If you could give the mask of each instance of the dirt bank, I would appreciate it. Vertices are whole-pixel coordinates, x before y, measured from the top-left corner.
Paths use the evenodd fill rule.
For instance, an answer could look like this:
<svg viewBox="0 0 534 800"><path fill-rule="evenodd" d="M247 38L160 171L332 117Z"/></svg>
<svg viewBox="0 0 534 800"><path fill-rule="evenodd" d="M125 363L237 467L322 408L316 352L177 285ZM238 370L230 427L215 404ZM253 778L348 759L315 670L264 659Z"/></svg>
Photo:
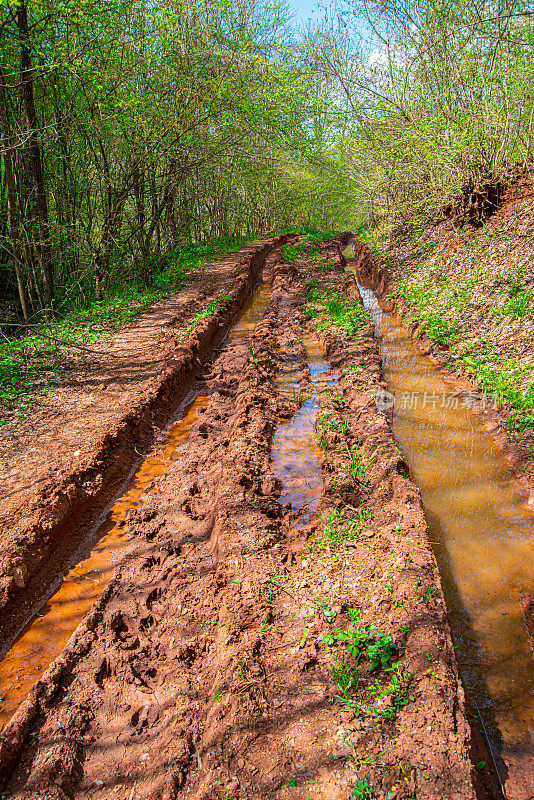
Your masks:
<svg viewBox="0 0 534 800"><path fill-rule="evenodd" d="M172 300L155 306L113 337L104 348L109 356L95 356L83 363L67 384L58 388L15 435L10 424L2 429L2 452L4 468L0 506L1 539L0 546L0 650L47 593L48 588L64 570L93 525L175 409L209 349L220 338L250 292L269 252L288 237L280 237L253 243L219 263L209 266L203 276ZM203 313L215 302L212 314Z"/></svg>
<svg viewBox="0 0 534 800"><path fill-rule="evenodd" d="M383 231L377 235L371 251L363 244L359 252L364 277L374 274L373 284L387 310L395 309L409 327L421 350L441 365L451 384L460 391L478 393L483 401L475 403L484 424L504 453L514 473L530 496L529 503L534 506L534 355L532 348L534 322L532 301L534 293L534 252L533 248L534 210L531 179L521 174L507 189L501 207L479 231L467 227L459 231L449 220L420 231L408 228Z"/></svg>
<svg viewBox="0 0 534 800"><path fill-rule="evenodd" d="M407 476L385 416L376 410L375 395L381 387L380 362L372 330L361 309L352 278L344 274L336 247L324 255L309 247L291 264L275 253L268 259L266 275L272 286L271 301L251 336L228 342L199 373L208 402L177 460L128 522L132 548L128 559L59 658L43 676L0 737L0 767L8 797L50 799L169 798L310 798L473 799L469 729L435 561L427 537L419 492ZM319 458L323 479L315 510L310 511L308 459ZM284 439L305 442L311 423L302 410L312 413L319 449L309 441L311 453L284 452ZM290 491L292 504L279 502Z"/></svg>

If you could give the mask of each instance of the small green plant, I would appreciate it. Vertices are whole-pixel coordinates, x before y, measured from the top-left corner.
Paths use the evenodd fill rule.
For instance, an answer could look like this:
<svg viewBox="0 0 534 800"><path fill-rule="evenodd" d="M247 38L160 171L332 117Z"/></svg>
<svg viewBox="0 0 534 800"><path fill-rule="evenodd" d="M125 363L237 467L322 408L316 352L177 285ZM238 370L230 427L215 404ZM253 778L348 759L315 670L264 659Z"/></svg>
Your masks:
<svg viewBox="0 0 534 800"><path fill-rule="evenodd" d="M367 479L367 474L373 465L374 461L365 462L359 451L355 449L351 449L347 443L345 446L351 462L351 475L362 484L366 483Z"/></svg>
<svg viewBox="0 0 534 800"><path fill-rule="evenodd" d="M401 770L404 778L407 779L409 778L411 773L413 769L411 762L412 761L408 758L405 764L401 765Z"/></svg>
<svg viewBox="0 0 534 800"><path fill-rule="evenodd" d="M370 661L370 671L381 666L385 670L395 650L395 644L391 636L377 632L377 638L372 642L367 644L367 651Z"/></svg>
<svg viewBox="0 0 534 800"><path fill-rule="evenodd" d="M334 622L337 616L337 612L335 612L331 606L331 602L327 594L324 599L319 599L315 602L320 613L322 613L327 622L330 623Z"/></svg>
<svg viewBox="0 0 534 800"><path fill-rule="evenodd" d="M316 540L319 538L327 544L330 549L334 550L344 546L348 542L353 542L357 539L361 530L361 525L360 521L345 516L340 512L335 510L328 514L321 514L320 518L322 525L322 530L320 534L316 536Z"/></svg>
<svg viewBox="0 0 534 800"><path fill-rule="evenodd" d="M389 704L380 704L370 709L367 713L370 716L388 721L393 721L398 715L401 709L415 700L410 690L414 675L408 672L403 672L401 666L401 662L396 662L390 667L385 669L385 672L390 674L389 682L385 687L381 688L378 681L376 681L370 693L371 696L389 699Z"/></svg>
<svg viewBox="0 0 534 800"><path fill-rule="evenodd" d="M317 278L314 278L307 282L305 287L306 291L306 300L310 300L315 299L320 296L320 292L319 283Z"/></svg>
<svg viewBox="0 0 534 800"><path fill-rule="evenodd" d="M386 668L395 650L395 643L391 636L378 631L375 624L372 623L364 627L357 625L353 628L343 630L337 627L323 637L325 643L330 645L339 644L344 645L347 654L355 660L357 666L365 652L370 660L369 673L379 667ZM353 623L359 622L361 616L359 609L349 609L348 613Z"/></svg>
<svg viewBox="0 0 534 800"><path fill-rule="evenodd" d="M348 800L373 800L376 796L372 789L366 780L362 781L358 780L356 784L350 797Z"/></svg>
<svg viewBox="0 0 534 800"><path fill-rule="evenodd" d="M298 260L308 244L307 240L306 240L297 245L286 245L282 246L281 251L283 258L288 262L292 263Z"/></svg>
<svg viewBox="0 0 534 800"><path fill-rule="evenodd" d="M331 666L333 682L339 687L341 694L335 696L336 701L342 705L347 710L354 710L360 707L360 702L356 702L353 697L353 693L356 692L361 695L358 676L358 664L350 664L346 657L338 652L334 657L333 663Z"/></svg>
<svg viewBox="0 0 534 800"><path fill-rule="evenodd" d="M522 318L528 313L532 298L532 292L521 287L513 284L509 292L508 298L503 305L494 309L493 312L496 316L502 316L507 315L515 317Z"/></svg>
<svg viewBox="0 0 534 800"><path fill-rule="evenodd" d="M428 605L431 605L432 601L438 594L437 590L430 580L426 583L420 582L418 594L419 598Z"/></svg>
<svg viewBox="0 0 534 800"><path fill-rule="evenodd" d="M200 310L189 324L188 331L191 331L196 325L200 321L214 315L223 304L224 300L229 299L229 296L224 296L223 298L212 301L204 308Z"/></svg>
<svg viewBox="0 0 534 800"><path fill-rule="evenodd" d="M349 338L354 338L358 331L367 326L371 322L371 317L360 304L354 304L349 301L341 293L328 291L320 293L315 289L312 301L304 304L301 309L303 313L309 316L318 318L317 329L327 328L333 325L340 328Z"/></svg>
<svg viewBox="0 0 534 800"><path fill-rule="evenodd" d="M221 800L233 800L236 796L236 790L230 782L226 783L222 781L218 781L217 785L223 788L224 792L221 796Z"/></svg>
<svg viewBox="0 0 534 800"><path fill-rule="evenodd" d="M305 392L299 389L292 388L292 396L295 403L300 406L309 399L309 395Z"/></svg>
<svg viewBox="0 0 534 800"><path fill-rule="evenodd" d="M341 425L339 420L329 411L323 411L317 418L315 428L316 426L317 437L319 445L324 449L326 448L326 431L341 431Z"/></svg>

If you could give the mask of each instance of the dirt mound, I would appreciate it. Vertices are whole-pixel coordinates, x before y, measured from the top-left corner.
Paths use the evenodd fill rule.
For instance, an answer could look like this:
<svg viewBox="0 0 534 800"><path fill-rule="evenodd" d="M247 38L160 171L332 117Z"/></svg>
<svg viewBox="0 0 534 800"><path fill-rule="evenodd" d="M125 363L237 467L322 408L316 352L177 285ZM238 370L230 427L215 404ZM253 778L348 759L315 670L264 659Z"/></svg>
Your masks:
<svg viewBox="0 0 534 800"><path fill-rule="evenodd" d="M445 219L451 219L456 227L461 228L467 224L474 228L481 228L484 224L495 212L501 205L506 183L493 176L489 175L478 181L470 180L464 184L461 191L450 203L443 207L442 211Z"/></svg>

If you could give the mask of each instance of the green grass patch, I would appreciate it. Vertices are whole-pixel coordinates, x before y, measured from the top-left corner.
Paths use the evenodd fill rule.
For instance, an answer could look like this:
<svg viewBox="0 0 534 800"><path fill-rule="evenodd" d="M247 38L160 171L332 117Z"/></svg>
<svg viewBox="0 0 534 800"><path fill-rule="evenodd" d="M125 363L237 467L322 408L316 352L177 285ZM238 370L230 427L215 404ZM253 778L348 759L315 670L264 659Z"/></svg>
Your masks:
<svg viewBox="0 0 534 800"><path fill-rule="evenodd" d="M292 263L298 261L303 252L306 248L309 242L305 241L295 245L283 245L281 249L282 254L285 261Z"/></svg>
<svg viewBox="0 0 534 800"><path fill-rule="evenodd" d="M460 326L458 317L468 305L471 292L478 277L480 267L476 267L466 276L463 284L453 286L440 276L438 288L408 280L399 285L398 294L411 305L410 319L412 324L419 325L430 339L450 349L453 356L459 359L480 390L486 394L489 402L508 412L509 429L522 435L534 429L534 382L529 379L532 373L532 365L520 363L502 354L496 345L485 337L464 344L460 342ZM492 309L495 316L502 317L506 315L521 318L529 312L533 293L524 287L521 270L517 270L512 276L505 302L498 308Z"/></svg>
<svg viewBox="0 0 534 800"><path fill-rule="evenodd" d="M503 305L494 309L494 314L499 317L507 315L518 318L523 318L529 312L532 299L532 291L526 289L523 285L518 275L513 281L508 291L508 296Z"/></svg>
<svg viewBox="0 0 534 800"><path fill-rule="evenodd" d="M51 321L42 323L27 334L0 339L0 409L4 411L18 409L21 414L25 414L42 393L54 387L62 374L72 362L68 348L70 342L89 346L110 335L118 328L134 319L136 315L163 300L201 272L208 261L219 259L231 252L237 252L251 237L216 239L187 246L176 252L165 256L166 267L157 273L150 288L135 285L111 287L105 300L89 302L85 307L71 307ZM215 311L208 307L200 311L191 326ZM7 423L8 419L0 417L0 426ZM219 305L222 301L214 301Z"/></svg>
<svg viewBox="0 0 534 800"><path fill-rule="evenodd" d="M309 316L317 318L316 325L318 330L323 330L333 325L341 329L350 338L354 338L358 332L370 323L371 317L360 304L354 304L349 301L340 293L330 291L326 292L321 290L318 284L314 284L308 289L307 302L302 305L302 312Z"/></svg>

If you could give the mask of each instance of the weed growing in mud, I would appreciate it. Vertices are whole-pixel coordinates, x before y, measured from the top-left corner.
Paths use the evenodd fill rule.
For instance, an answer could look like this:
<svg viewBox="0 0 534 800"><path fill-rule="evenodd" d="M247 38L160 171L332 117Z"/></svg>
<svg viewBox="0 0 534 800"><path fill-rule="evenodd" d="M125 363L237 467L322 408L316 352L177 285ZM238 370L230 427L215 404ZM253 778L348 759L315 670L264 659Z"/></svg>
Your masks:
<svg viewBox="0 0 534 800"><path fill-rule="evenodd" d="M223 781L217 781L218 784L223 792L220 796L222 800L234 800L236 796L236 792L237 790L234 784L231 782L224 783Z"/></svg>
<svg viewBox="0 0 534 800"><path fill-rule="evenodd" d="M295 403L300 406L304 404L309 398L309 395L305 392L299 389L292 389L292 396Z"/></svg>
<svg viewBox="0 0 534 800"><path fill-rule="evenodd" d="M367 711L367 715L379 719L387 721L392 721L396 719L400 711L407 705L415 700L415 697L411 694L410 689L414 677L413 673L405 672L402 671L400 662L397 662L384 671L390 674L390 681L385 687L381 688L377 679L373 687L370 692L370 697L375 697L378 701L377 705Z"/></svg>
<svg viewBox="0 0 534 800"><path fill-rule="evenodd" d="M343 402L343 395L341 391L333 392L326 393L325 396L327 400L334 401L341 403ZM348 421L344 419L341 422L341 427L345 433L348 429Z"/></svg>
<svg viewBox="0 0 534 800"><path fill-rule="evenodd" d="M329 645L339 644L344 645L347 654L355 660L357 666L365 652L370 660L369 673L379 667L386 668L395 650L395 644L391 636L377 630L373 622L364 627L358 625L345 631L337 627L331 632L324 636L325 643ZM349 609L348 612L351 619L354 623L359 621L362 613L357 609Z"/></svg>
<svg viewBox="0 0 534 800"><path fill-rule="evenodd" d="M320 519L322 523L322 540L326 543L329 548L334 550L343 547L346 543L356 541L361 531L361 525L359 520L349 519L335 509L329 515L325 514L320 514Z"/></svg>
<svg viewBox="0 0 534 800"><path fill-rule="evenodd" d="M327 322L341 328L352 339L358 331L367 326L370 322L370 316L360 305L352 304L339 294L336 294L326 301L326 310L328 317Z"/></svg>
<svg viewBox="0 0 534 800"><path fill-rule="evenodd" d="M363 459L359 451L351 448L346 444L345 446L352 466L350 467L352 476L362 484L366 483L367 479L367 474L375 462L371 460L367 462Z"/></svg>
<svg viewBox="0 0 534 800"><path fill-rule="evenodd" d="M188 332L192 331L198 322L211 316L216 314L217 310L221 307L224 301L231 298L228 296L224 296L223 298L212 301L205 307L201 309L190 323L188 328Z"/></svg>
<svg viewBox="0 0 534 800"><path fill-rule="evenodd" d="M316 603L318 609L323 615L328 623L333 623L337 616L337 612L332 608L330 604L330 600L328 594L327 594L324 600L318 599Z"/></svg>
<svg viewBox="0 0 534 800"><path fill-rule="evenodd" d="M329 514L324 513L319 516L323 527L315 533L313 539L314 545L319 553L326 549L330 552L339 551L350 543L357 542L361 534L363 525L373 519L373 513L361 505L358 509L351 508L350 512L334 510Z"/></svg>
<svg viewBox="0 0 534 800"><path fill-rule="evenodd" d="M334 431L339 432L341 429L340 421L329 411L323 411L318 417L316 423L317 439L320 446L324 449L326 449L326 431Z"/></svg>
<svg viewBox="0 0 534 800"><path fill-rule="evenodd" d="M429 580L426 585L421 581L419 581L418 598L428 606L432 605L432 600L436 598L438 594L437 590L430 580Z"/></svg>
<svg viewBox="0 0 534 800"><path fill-rule="evenodd" d="M373 800L376 796L366 780L362 781L359 780L356 784L351 795L347 800Z"/></svg>
<svg viewBox="0 0 534 800"><path fill-rule="evenodd" d="M334 657L333 663L331 667L333 680L340 690L341 694L335 696L335 700L342 705L347 710L356 710L360 708L362 702L361 693L358 676L358 664L350 664L346 658L338 652ZM355 700L353 696L356 692L358 696L358 701Z"/></svg>
<svg viewBox="0 0 534 800"><path fill-rule="evenodd" d="M317 287L312 287L313 297L310 297L310 301L302 305L301 309L304 314L310 317L317 318L316 326L318 330L323 330L333 325L340 328L349 338L354 338L357 332L368 325L371 321L370 316L361 305L350 303L341 293L328 291L319 292Z"/></svg>
<svg viewBox="0 0 534 800"><path fill-rule="evenodd" d="M403 671L400 660L391 664L392 659L396 651L396 645L392 637L377 630L374 624L363 626L357 624L361 618L361 612L357 609L349 609L348 614L355 626L346 630L337 627L323 637L324 642L335 649L331 666L332 677L339 690L334 699L347 710L351 710L364 717L372 718L378 721L391 722L395 720L402 709L416 698L410 693L414 675ZM366 655L369 662L367 671L369 678L365 679L359 672L361 660ZM369 685L370 673L380 673ZM385 684L383 676L387 676Z"/></svg>

